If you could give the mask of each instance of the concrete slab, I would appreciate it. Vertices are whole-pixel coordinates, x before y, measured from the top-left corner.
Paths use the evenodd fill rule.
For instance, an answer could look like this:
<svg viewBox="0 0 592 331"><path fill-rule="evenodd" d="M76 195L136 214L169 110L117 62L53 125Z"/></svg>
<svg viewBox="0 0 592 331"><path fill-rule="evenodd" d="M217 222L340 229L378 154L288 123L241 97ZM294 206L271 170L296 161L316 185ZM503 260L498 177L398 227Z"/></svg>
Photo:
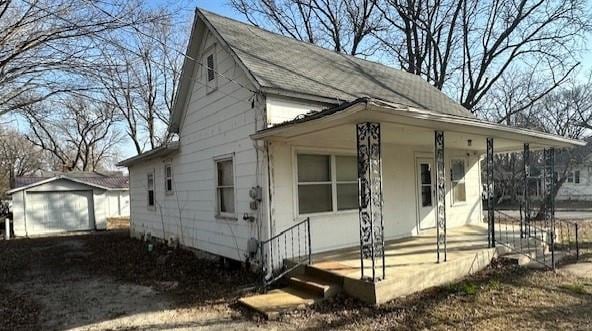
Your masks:
<svg viewBox="0 0 592 331"><path fill-rule="evenodd" d="M240 303L264 315L269 319L273 319L280 313L287 310L299 308L312 304L322 299L322 297L313 294L309 292L288 287L288 288L274 290L262 295L256 295L239 299Z"/></svg>
<svg viewBox="0 0 592 331"><path fill-rule="evenodd" d="M487 239L487 224L480 224L448 229L447 240L448 248L447 261L436 262L436 233L435 229L428 230L415 237L400 240L385 242L385 279L374 283L361 280L361 271L359 253L359 247L354 247L313 255L313 262L310 267L324 270L344 277L343 286L346 293L369 303L380 304L396 297L407 295L431 287L441 285L458 280L465 276L485 268L496 254L496 250L488 248ZM370 262L365 260L364 267L364 276L371 275ZM377 275L382 276L380 263L377 267Z"/></svg>

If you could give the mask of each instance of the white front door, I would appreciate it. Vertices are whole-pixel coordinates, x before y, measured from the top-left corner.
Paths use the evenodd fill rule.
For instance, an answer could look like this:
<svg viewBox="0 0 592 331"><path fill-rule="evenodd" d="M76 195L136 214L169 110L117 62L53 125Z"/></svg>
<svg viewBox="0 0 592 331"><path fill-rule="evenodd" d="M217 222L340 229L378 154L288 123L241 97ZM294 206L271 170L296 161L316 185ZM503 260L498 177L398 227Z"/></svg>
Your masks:
<svg viewBox="0 0 592 331"><path fill-rule="evenodd" d="M435 213L434 202L435 183L433 169L433 159L429 158L418 158L416 161L417 193L418 219L419 229L421 230L435 227Z"/></svg>

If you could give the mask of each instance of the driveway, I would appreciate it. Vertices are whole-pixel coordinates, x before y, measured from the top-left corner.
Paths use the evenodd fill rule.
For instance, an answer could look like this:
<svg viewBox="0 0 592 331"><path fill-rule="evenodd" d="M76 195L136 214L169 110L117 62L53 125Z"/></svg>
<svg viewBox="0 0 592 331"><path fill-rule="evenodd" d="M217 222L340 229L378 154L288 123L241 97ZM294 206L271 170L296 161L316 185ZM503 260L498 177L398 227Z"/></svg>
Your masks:
<svg viewBox="0 0 592 331"><path fill-rule="evenodd" d="M9 291L11 297L20 300L4 300L3 305L20 305L20 307L4 307L1 311L14 320L0 326L7 329L85 330L140 329L181 329L241 330L254 328L258 326L225 303L225 298L254 279L241 276L239 271L223 270L232 282L228 291L215 285L216 278L210 288L206 286L204 291L194 290L184 295L184 290L191 290L182 283L195 276L190 274L193 268L183 268L184 276L173 270L166 270L173 264L193 259L193 255L182 252L176 257L174 252L164 255L151 254L146 250L125 250L127 241L142 247L142 243L129 239L127 233L115 233L111 232L86 235L0 242L3 271L2 293ZM210 277L216 273L195 271L198 276ZM209 266L217 269L217 264L210 261ZM144 267L155 267L156 273Z"/></svg>

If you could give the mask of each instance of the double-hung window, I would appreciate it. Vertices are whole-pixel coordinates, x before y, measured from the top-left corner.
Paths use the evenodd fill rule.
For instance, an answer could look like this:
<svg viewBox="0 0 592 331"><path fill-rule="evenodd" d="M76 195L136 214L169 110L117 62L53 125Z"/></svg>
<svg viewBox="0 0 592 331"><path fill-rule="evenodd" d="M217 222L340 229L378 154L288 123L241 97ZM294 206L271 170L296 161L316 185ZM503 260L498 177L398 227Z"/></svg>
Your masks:
<svg viewBox="0 0 592 331"><path fill-rule="evenodd" d="M154 207L155 203L154 190L154 173L148 173L147 176L147 203L148 207Z"/></svg>
<svg viewBox="0 0 592 331"><path fill-rule="evenodd" d="M219 216L228 216L232 217L235 216L234 178L233 158L225 158L223 159L216 160L217 184L217 212Z"/></svg>
<svg viewBox="0 0 592 331"><path fill-rule="evenodd" d="M297 154L297 181L298 211L300 215L305 214L340 211L345 210L358 209L357 161L355 156L316 154Z"/></svg>
<svg viewBox="0 0 592 331"><path fill-rule="evenodd" d="M172 165L170 164L165 164L164 171L164 176L165 192L170 195L173 191L173 184Z"/></svg>
<svg viewBox="0 0 592 331"><path fill-rule="evenodd" d="M459 203L466 202L466 197L465 174L465 164L464 160L460 159L452 159L451 162L451 171L450 171L452 190L452 199L453 203Z"/></svg>

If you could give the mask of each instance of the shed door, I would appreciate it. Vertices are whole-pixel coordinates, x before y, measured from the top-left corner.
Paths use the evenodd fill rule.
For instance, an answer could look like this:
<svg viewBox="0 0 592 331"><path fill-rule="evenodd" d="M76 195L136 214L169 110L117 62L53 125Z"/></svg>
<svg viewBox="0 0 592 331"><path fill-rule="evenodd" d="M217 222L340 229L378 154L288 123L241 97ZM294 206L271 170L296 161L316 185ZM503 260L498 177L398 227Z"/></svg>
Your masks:
<svg viewBox="0 0 592 331"><path fill-rule="evenodd" d="M88 230L93 228L92 191L64 191L62 192L27 192L26 209L27 213L26 218L27 231L29 235L42 234L56 232L60 232Z"/></svg>

